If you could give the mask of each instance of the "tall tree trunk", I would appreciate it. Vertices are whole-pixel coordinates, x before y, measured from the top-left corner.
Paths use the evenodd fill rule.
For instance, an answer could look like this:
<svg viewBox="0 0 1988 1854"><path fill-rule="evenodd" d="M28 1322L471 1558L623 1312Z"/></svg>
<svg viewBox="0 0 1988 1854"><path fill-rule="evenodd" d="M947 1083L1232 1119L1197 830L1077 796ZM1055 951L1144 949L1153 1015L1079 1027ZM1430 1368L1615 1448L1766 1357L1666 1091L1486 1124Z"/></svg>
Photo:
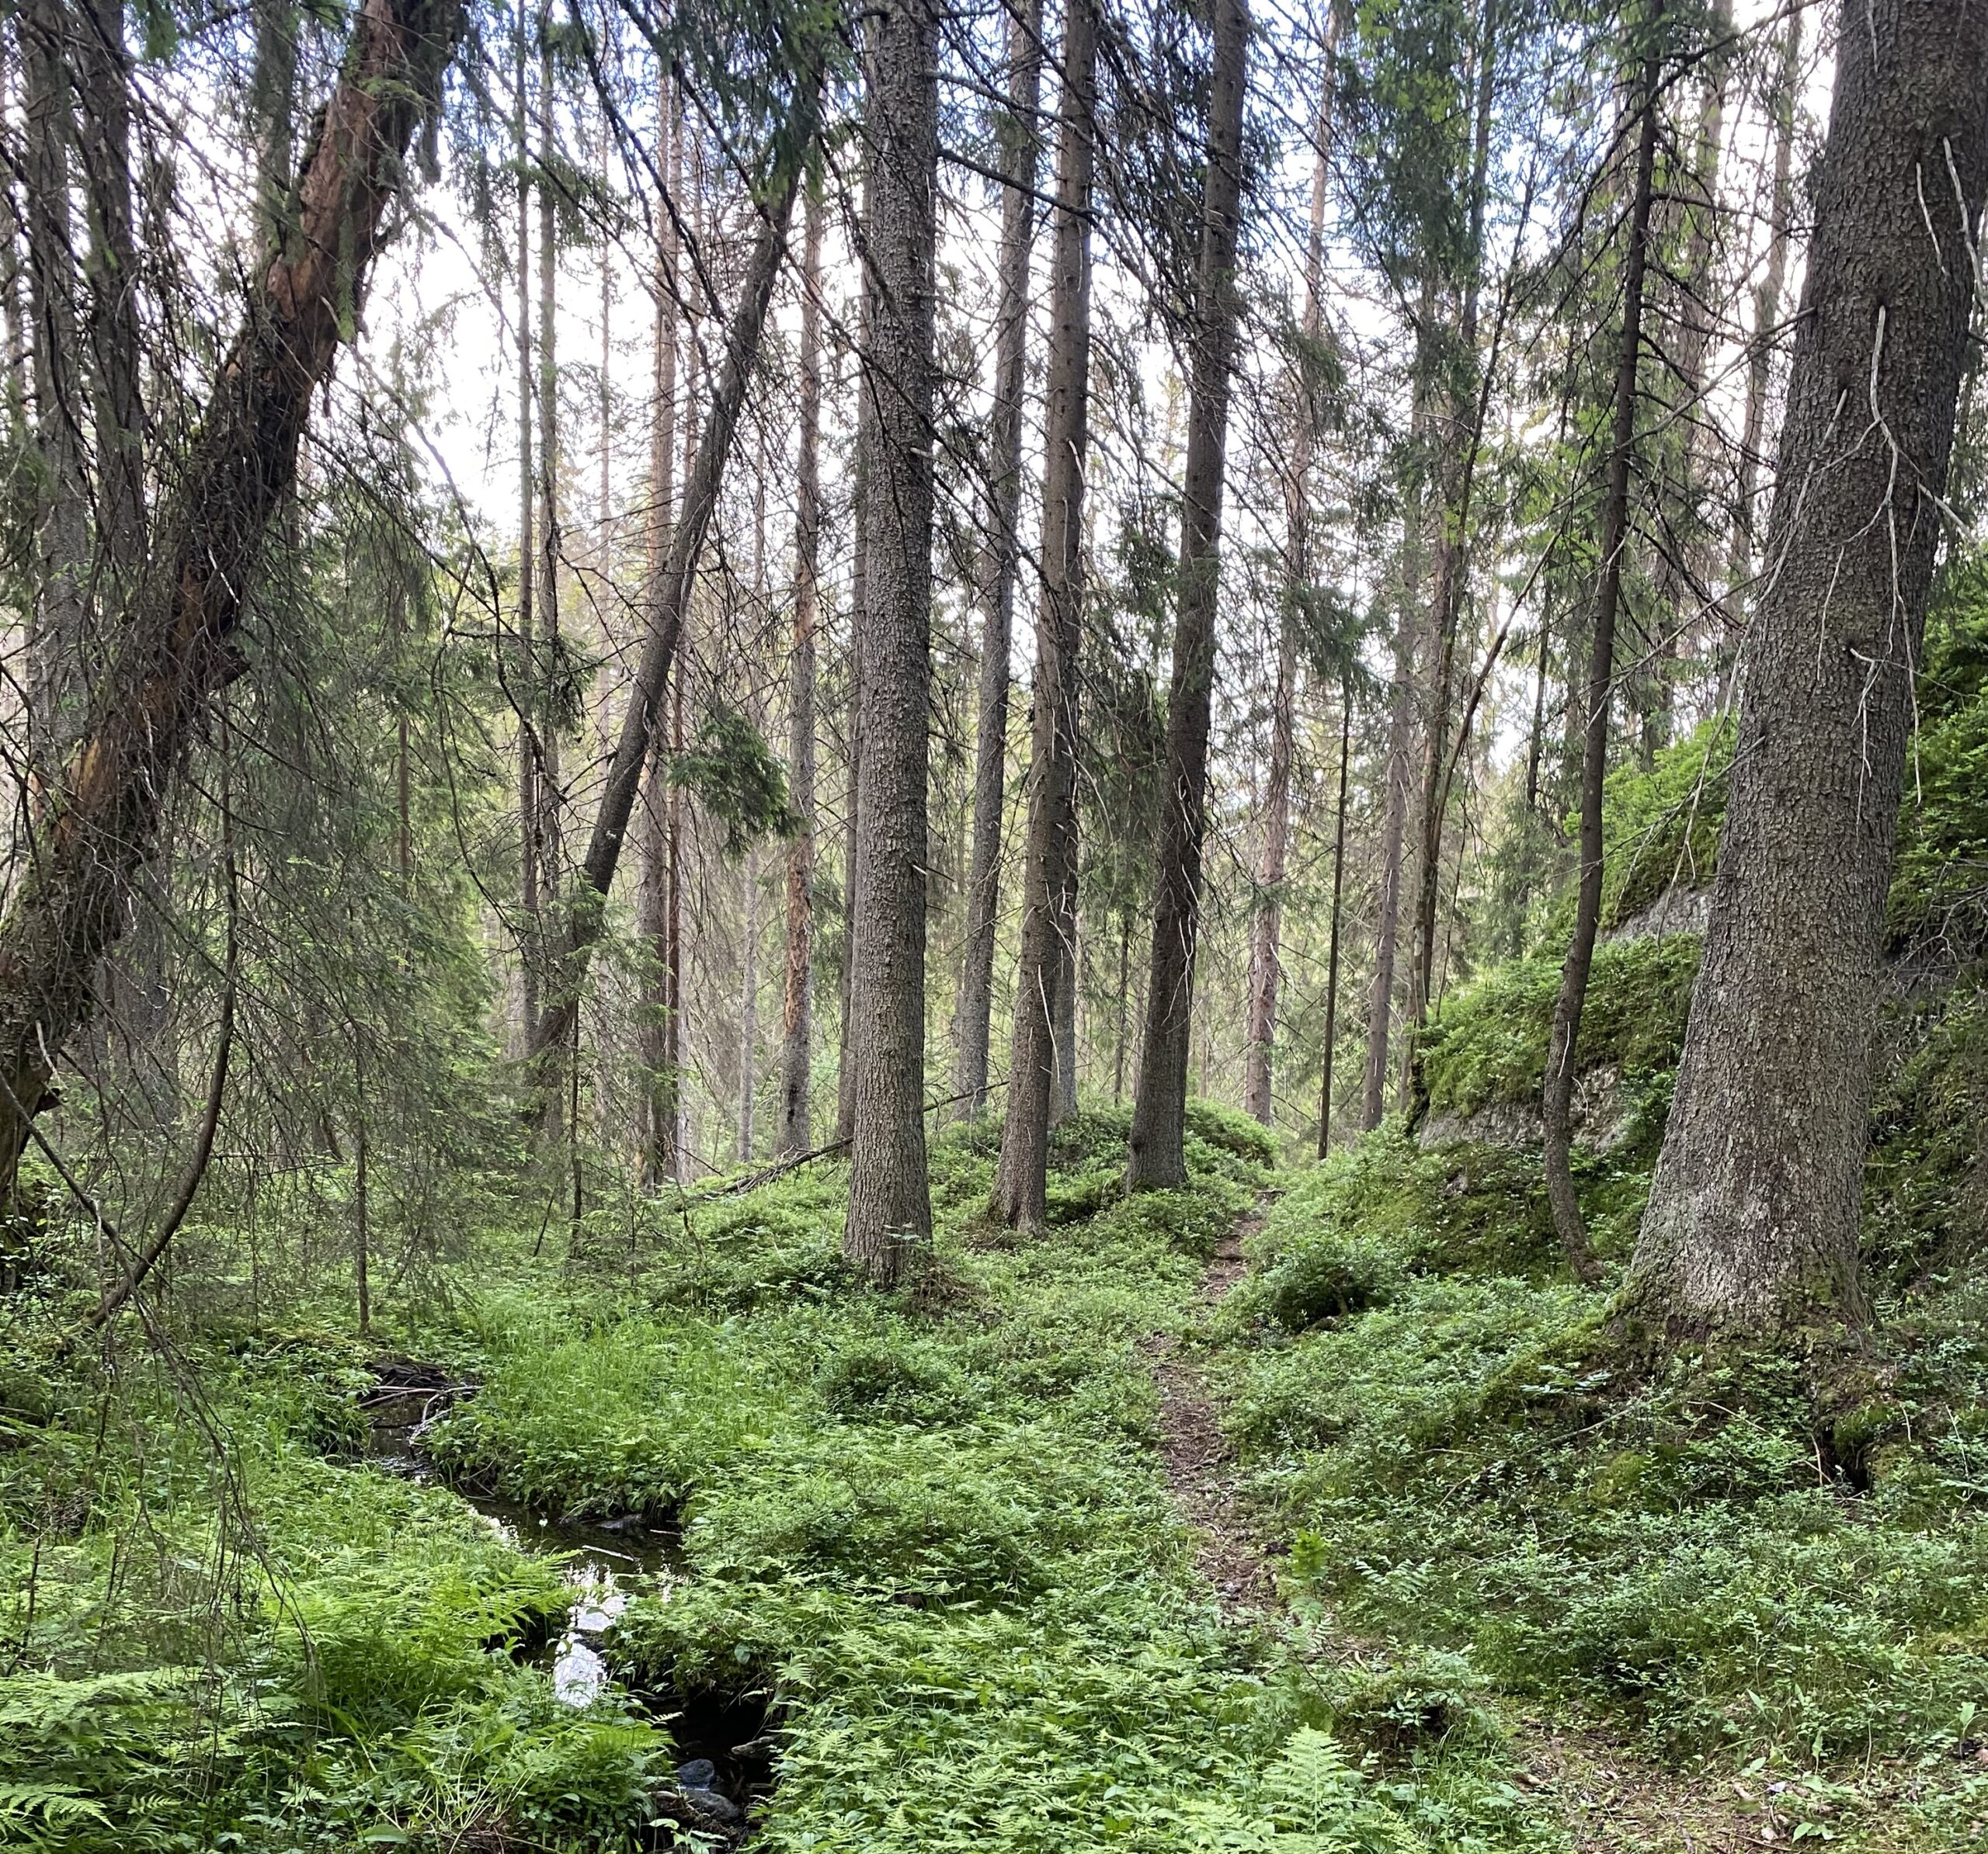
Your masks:
<svg viewBox="0 0 1988 1854"><path fill-rule="evenodd" d="M88 359L92 387L98 486L99 606L118 612L135 591L142 571L145 544L143 406L139 371L142 352L130 166L129 63L121 0L87 0L85 24L75 37L79 140L90 231L84 269L89 304Z"/></svg>
<svg viewBox="0 0 1988 1854"><path fill-rule="evenodd" d="M1342 720L1335 829L1333 875L1329 916L1327 988L1322 1047L1318 1155L1322 1160L1329 1151L1340 965L1342 911L1352 708L1350 682L1341 685Z"/></svg>
<svg viewBox="0 0 1988 1854"><path fill-rule="evenodd" d="M537 194L538 224L537 258L539 293L536 395L538 440L537 450L536 609L544 641L542 670L534 679L537 749L533 828L541 908L558 912L561 883L562 807L559 703L546 697L552 680L563 675L560 602L562 536L559 505L560 419L558 351L558 209L554 182L553 16L550 0L540 0L537 33L538 66ZM556 1130L572 1078L544 1073L544 1122L548 1134ZM577 1064L579 1016L575 1012L559 1059L570 1068Z"/></svg>
<svg viewBox="0 0 1988 1854"><path fill-rule="evenodd" d="M1600 564L1588 670L1580 816L1580 860L1576 918L1554 1012L1544 1083L1545 1169L1555 1225L1576 1276L1586 1283L1598 1279L1599 1271L1580 1213L1571 1170L1572 1106L1580 1025L1600 915L1603 876L1603 800L1614 679L1614 644L1628 528L1629 490L1637 430L1637 401L1653 175L1659 128L1661 64L1655 35L1660 30L1665 0L1653 0L1642 25L1647 46L1640 64L1639 133L1625 257L1621 324L1614 388L1609 460L1600 541Z"/></svg>
<svg viewBox="0 0 1988 1854"><path fill-rule="evenodd" d="M1731 0L1715 0L1707 21L1707 45L1695 140L1671 210L1684 215L1681 259L1671 285L1678 333L1670 359L1678 397L1670 441L1676 473L1665 485L1667 505L1654 564L1654 627L1643 639L1645 698L1642 702L1640 756L1646 766L1672 738L1677 685L1709 609L1707 533L1700 515L1706 470L1706 365L1713 329L1714 248L1729 55L1723 47L1732 36ZM1674 227L1659 238L1665 245L1676 236Z"/></svg>
<svg viewBox="0 0 1988 1854"><path fill-rule="evenodd" d="M1454 384L1442 392L1452 436L1438 466L1442 497L1432 577L1431 629L1433 645L1420 792L1416 895L1409 982L1410 1031L1403 1050L1404 1099L1430 1004L1451 751L1449 736L1458 627L1465 599L1475 467L1488 406L1489 371L1478 351L1486 187L1496 65L1497 0L1482 0L1476 48L1472 166L1467 186L1468 245L1458 331L1458 350L1464 374L1461 397Z"/></svg>
<svg viewBox="0 0 1988 1854"><path fill-rule="evenodd" d="M1792 203L1792 148L1799 99L1803 12L1792 8L1784 30L1781 60L1771 98L1774 133L1767 254L1753 299L1753 325L1749 346L1746 386L1733 524L1729 551L1727 599L1732 619L1752 604L1751 583L1755 572L1759 464L1764 435L1770 379L1786 277ZM1729 705L1731 678L1736 663L1735 638L1729 634L1719 643L1719 709L1722 713Z"/></svg>
<svg viewBox="0 0 1988 1854"><path fill-rule="evenodd" d="M1361 1122L1363 1131L1378 1127L1385 1112L1400 918L1414 703L1415 638L1423 572L1424 505L1422 497L1412 495L1404 510L1399 609L1394 635L1391 699L1381 828L1381 874L1377 907L1375 967L1371 984ZM1429 399L1427 371L1418 367L1413 388L1408 436L1411 449L1419 448L1427 432ZM1433 290L1425 279L1420 314L1425 323L1434 311Z"/></svg>
<svg viewBox="0 0 1988 1854"><path fill-rule="evenodd" d="M1281 608L1256 905L1252 915L1244 1090L1244 1109L1267 1127L1272 1123L1274 1038L1280 991L1282 888L1288 873L1297 667L1295 617L1309 587L1310 476L1319 422L1311 376L1321 335L1324 224L1333 93L1333 61L1347 9L1337 0L1329 9L1316 123L1301 329L1304 347L1292 373L1293 448L1285 482L1285 582Z"/></svg>
<svg viewBox="0 0 1988 1854"><path fill-rule="evenodd" d="M818 189L811 187L806 201L801 276L795 571L789 685L789 790L796 828L788 845L784 880L786 932L782 1019L783 1041L780 1122L777 1147L780 1157L797 1157L810 1148L812 988L816 814L815 698L821 509L818 453L822 390L820 292L823 210Z"/></svg>
<svg viewBox="0 0 1988 1854"><path fill-rule="evenodd" d="M1097 23L1093 0L1067 0L1061 66L1057 190L1054 213L1050 346L1046 386L1041 592L1038 607L1022 918L1007 1096L994 1208L1012 1226L1038 1229L1045 1220L1048 1141L1054 1106L1060 1002L1070 953L1077 879L1076 799L1079 667L1082 634L1084 460L1088 441L1091 198L1095 153L1093 89Z"/></svg>
<svg viewBox="0 0 1988 1854"><path fill-rule="evenodd" d="M29 293L37 476L35 593L29 630L29 757L31 777L44 797L57 790L82 725L86 696L84 664L89 640L91 494L78 410L85 401L71 211L75 117L68 76L74 27L61 0L29 0L17 22L23 81L23 198Z"/></svg>
<svg viewBox="0 0 1988 1854"><path fill-rule="evenodd" d="M926 937L937 160L937 14L930 0L885 0L878 14L866 116L873 199L864 236L866 352L862 387L871 407L870 491L864 515L868 604L861 616L864 653L851 1012L855 1074L855 1114L843 1252L869 1280L887 1285L905 1276L930 1240L931 1222L924 1123Z"/></svg>
<svg viewBox="0 0 1988 1854"><path fill-rule="evenodd" d="M1705 945L1670 1120L1632 1268L1625 1307L1660 1335L1771 1336L1788 1328L1865 1318L1857 1251L1883 925L1919 654L1977 277L1971 254L1988 184L1988 6L1976 0L1859 0L1842 9L1830 132L1817 174L1816 217L1781 442L1766 582L1747 634L1740 730Z"/></svg>
<svg viewBox="0 0 1988 1854"><path fill-rule="evenodd" d="M815 134L820 95L818 69L798 89L772 151L772 173L761 194L763 217L725 335L723 366L713 390L659 583L654 590L645 641L628 707L606 776L586 856L580 863L553 967L559 984L540 1016L532 1043L535 1063L565 1046L588 962L603 929L606 899L613 880L673 665L693 582L729 457L785 245L787 227L802 168Z"/></svg>
<svg viewBox="0 0 1988 1854"><path fill-rule="evenodd" d="M666 974L670 787L661 741L652 740L642 778L637 925L642 955L638 991L638 1047L644 1082L644 1183L651 1191L675 1176L674 1104L665 1081L669 1061ZM652 633L657 628L673 525L676 472L678 326L677 200L681 182L682 107L673 85L665 97L660 118L666 147L661 157L665 195L658 217L653 340L649 513L646 541L645 622Z"/></svg>
<svg viewBox="0 0 1988 1854"><path fill-rule="evenodd" d="M535 538L537 495L534 370L530 259L532 193L529 134L530 40L524 0L517 0L513 13L515 35L513 143L517 164L516 329L517 409L520 453L517 612L518 685L511 695L518 726L521 934L521 999L527 1053L539 1017L544 948L540 872L540 749L538 738L538 655L534 616L538 575Z"/></svg>
<svg viewBox="0 0 1988 1854"><path fill-rule="evenodd" d="M64 802L36 817L23 878L0 923L0 1172L10 1200L16 1164L50 1084L53 1061L89 1015L96 964L126 929L129 880L153 849L179 763L220 688L243 667L231 636L270 522L290 491L311 398L328 372L364 290L390 206L405 182L406 150L415 126L434 106L462 23L457 8L427 0L364 0L338 84L324 108L295 193L294 234L269 259L154 527L144 575L99 675L80 745L69 762Z"/></svg>
<svg viewBox="0 0 1988 1854"><path fill-rule="evenodd" d="M743 870L744 901L739 1026L739 1083L737 1155L741 1165L750 1164L756 1151L755 1113L757 1092L759 891L759 871L756 852L748 852Z"/></svg>
<svg viewBox="0 0 1988 1854"><path fill-rule="evenodd" d="M1010 683L1010 648L1019 550L1017 536L1030 271L1035 218L1041 30L1041 0L1014 0L1007 32L1008 99L1002 128L1003 196L996 328L996 363L983 520L985 532L978 577L982 616L966 936L956 1022L958 1062L955 1089L970 1116L985 1107L993 962L998 915Z"/></svg>
<svg viewBox="0 0 1988 1854"><path fill-rule="evenodd" d="M1242 128L1249 23L1246 0L1216 0L1200 259L1195 292L1188 451L1183 488L1183 538L1168 719L1146 1033L1135 1104L1128 1182L1130 1189L1173 1187L1185 1182L1184 1116L1206 802L1206 772L1215 655L1221 526L1231 366L1238 311L1234 275L1242 179Z"/></svg>

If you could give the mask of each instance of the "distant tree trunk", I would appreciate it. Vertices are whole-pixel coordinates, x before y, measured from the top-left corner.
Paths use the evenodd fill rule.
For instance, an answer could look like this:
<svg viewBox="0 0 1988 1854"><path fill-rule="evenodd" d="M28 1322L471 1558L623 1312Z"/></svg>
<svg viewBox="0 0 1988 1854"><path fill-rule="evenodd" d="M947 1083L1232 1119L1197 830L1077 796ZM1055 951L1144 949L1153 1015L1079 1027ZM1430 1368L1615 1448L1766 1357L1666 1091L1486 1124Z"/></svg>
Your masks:
<svg viewBox="0 0 1988 1854"><path fill-rule="evenodd" d="M294 196L294 233L268 259L152 529L145 571L99 671L78 748L69 762L64 804L35 818L23 878L0 924L0 1194L11 1201L15 1168L60 1053L89 1012L96 964L126 929L129 879L153 850L179 763L220 688L243 668L231 637L269 525L294 483L297 450L313 395L329 371L381 241L383 223L405 179L405 150L416 125L434 106L462 23L456 8L424 0L364 0L337 85L321 114Z"/></svg>
<svg viewBox="0 0 1988 1854"><path fill-rule="evenodd" d="M296 101L298 15L294 0L251 0L255 46L250 88L250 110L256 134L257 237L267 245L280 237L289 196L294 151L294 120Z"/></svg>
<svg viewBox="0 0 1988 1854"><path fill-rule="evenodd" d="M780 1122L776 1150L781 1158L797 1157L811 1147L812 965L815 929L813 891L816 853L815 716L821 508L818 453L822 391L820 293L823 210L819 191L811 186L806 202L801 276L794 592L789 677L789 790L796 828L787 850L784 884L786 932L782 1019L783 1042Z"/></svg>
<svg viewBox="0 0 1988 1854"><path fill-rule="evenodd" d="M637 928L642 953L638 992L638 1046L644 1082L644 1183L652 1191L676 1175L674 1104L666 1078L669 1059L667 990L669 788L661 741L652 741L642 782ZM647 535L645 616L652 633L659 627L665 571L672 534L676 468L678 327L676 201L681 177L682 110L673 90L666 99L662 119L667 147L660 157L666 196L658 217L653 346L649 516Z"/></svg>
<svg viewBox="0 0 1988 1854"><path fill-rule="evenodd" d="M759 915L759 874L756 855L749 851L743 870L744 903L739 1031L739 1095L737 1156L741 1165L750 1164L756 1151L756 1069Z"/></svg>
<svg viewBox="0 0 1988 1854"><path fill-rule="evenodd" d="M1416 893L1409 984L1410 1033L1403 1047L1404 1099L1430 1004L1436 953L1436 932L1451 761L1450 731L1457 634L1465 594L1475 474L1487 407L1488 372L1479 349L1486 196L1496 65L1497 0L1482 0L1477 40L1472 166L1468 186L1468 245L1458 330L1458 345L1464 380L1444 391L1452 436L1437 466L1442 499L1432 577L1430 674L1420 789Z"/></svg>
<svg viewBox="0 0 1988 1854"><path fill-rule="evenodd" d="M648 627L627 712L605 779L592 833L565 919L554 967L559 983L534 1029L532 1054L535 1064L566 1046L589 957L603 929L605 906L654 741L698 563L737 429L746 387L756 362L767 309L785 249L787 227L801 170L814 138L820 103L818 81L801 85L772 150L771 174L760 194L763 217L725 335L723 365L712 391L659 581L652 591Z"/></svg>
<svg viewBox="0 0 1988 1854"><path fill-rule="evenodd" d="M978 588L982 616L966 937L957 1016L958 1066L955 1088L969 1116L985 1107L993 962L998 915L1010 682L1010 649L1019 549L1017 538L1030 273L1035 218L1041 30L1041 0L1015 0L1007 30L1008 99L1001 130L1004 185L996 321L996 363Z"/></svg>
<svg viewBox="0 0 1988 1854"><path fill-rule="evenodd" d="M870 485L864 517L868 604L861 616L864 651L851 1012L855 1073L855 1118L843 1251L867 1279L888 1286L915 1268L932 1229L924 1125L926 931L937 160L937 14L930 0L884 0L874 19L874 49L865 116L873 200L864 231L866 352L862 387L871 406Z"/></svg>
<svg viewBox="0 0 1988 1854"><path fill-rule="evenodd" d="M1286 522L1284 597L1281 605L1263 835L1252 927L1244 1085L1244 1109L1267 1127L1272 1123L1274 1039L1280 991L1282 888L1288 873L1297 666L1295 620L1309 588L1310 477L1318 422L1310 376L1321 334L1324 229L1333 99L1333 57L1344 22L1345 6L1335 2L1328 12L1322 84L1314 137L1314 157L1301 331L1305 348L1293 372L1293 455L1284 484Z"/></svg>
<svg viewBox="0 0 1988 1854"><path fill-rule="evenodd" d="M1242 180L1242 128L1249 23L1246 0L1216 0L1200 259L1195 290L1188 451L1183 488L1183 539L1169 707L1147 1026L1134 1110L1128 1183L1132 1190L1176 1186L1185 1182L1184 1114L1205 814L1207 758L1214 668L1222 512L1231 366L1238 311L1234 276Z"/></svg>
<svg viewBox="0 0 1988 1854"><path fill-rule="evenodd" d="M1079 666L1082 631L1084 466L1088 439L1091 197L1095 152L1093 88L1097 22L1093 0L1067 0L1061 69L1057 190L1054 213L1050 346L1045 391L1041 590L1037 618L1021 937L1016 972L1013 1038L1002 1145L993 1196L996 1213L1016 1227L1040 1228L1045 1220L1048 1141L1054 1113L1060 1005L1071 954L1077 879L1076 795Z"/></svg>
<svg viewBox="0 0 1988 1854"><path fill-rule="evenodd" d="M1654 42L1665 0L1653 0L1643 26L1651 41L1641 64L1638 144L1625 254L1621 322L1614 389L1608 468L1600 538L1600 565L1589 661L1580 815L1580 864L1575 923L1555 1009L1544 1079L1545 1172L1555 1225L1576 1276L1590 1283L1600 1277L1580 1213L1571 1170L1572 1104L1580 1025L1600 915L1603 876L1603 800L1614 679L1614 646L1625 554L1628 545L1630 481L1637 434L1637 403L1653 184L1659 127L1661 61Z"/></svg>
<svg viewBox="0 0 1988 1854"><path fill-rule="evenodd" d="M1414 703L1415 637L1422 580L1424 509L1421 497L1411 496L1404 511L1399 609L1393 640L1392 688L1381 828L1381 874L1377 907L1375 967L1370 992L1361 1123L1363 1131L1378 1127L1385 1112L1400 916ZM1427 432L1429 387L1425 370L1418 368L1411 399L1409 436L1411 447L1419 445ZM1434 293L1425 281L1420 316L1425 322L1434 313Z"/></svg>
<svg viewBox="0 0 1988 1854"><path fill-rule="evenodd" d="M517 0L513 13L515 35L513 143L517 167L516 332L520 463L517 609L518 684L511 696L518 727L521 929L521 997L527 1052L540 1016L541 971L544 957L540 841L541 754L538 738L538 655L534 616L538 575L535 536L537 484L534 459L536 387L533 359L530 252L532 186L529 147L529 38L524 0Z"/></svg>
<svg viewBox="0 0 1988 1854"><path fill-rule="evenodd" d="M1988 182L1988 7L1977 0L1859 0L1842 9L1834 92L1779 453L1767 579L1748 630L1740 734L1705 944L1674 1101L1626 1290L1625 1311L1657 1335L1757 1337L1867 1317L1857 1254L1882 931L1919 653L1977 278L1972 255Z"/></svg>
<svg viewBox="0 0 1988 1854"><path fill-rule="evenodd" d="M1781 57L1771 98L1774 134L1768 250L1753 301L1753 325L1748 349L1747 379L1733 524L1728 560L1728 602L1733 618L1752 604L1751 582L1755 571L1759 463L1764 432L1769 384L1786 277L1793 193L1792 173L1793 133L1798 109L1803 12L1792 8L1784 30ZM1730 706L1731 679L1736 661L1735 640L1730 634L1719 644L1719 710L1723 713Z"/></svg>
<svg viewBox="0 0 1988 1854"><path fill-rule="evenodd" d="M553 14L550 0L540 0L537 27L539 158L537 165L538 305L536 564L538 585L535 606L544 640L542 671L534 679L537 755L533 828L541 909L558 910L561 865L560 703L548 699L551 681L563 674L559 595L563 539L559 505L560 416L557 336L558 266L558 213L554 183ZM544 1120L547 1133L555 1131L572 1077L545 1075ZM577 1071L579 1015L574 1012L559 1061Z"/></svg>
<svg viewBox="0 0 1988 1854"><path fill-rule="evenodd" d="M1326 998L1322 1049L1318 1157L1323 1159L1329 1151L1334 1064L1336 1036L1340 961L1342 912L1352 707L1350 682L1341 686L1342 720L1335 830L1333 876L1330 908Z"/></svg>

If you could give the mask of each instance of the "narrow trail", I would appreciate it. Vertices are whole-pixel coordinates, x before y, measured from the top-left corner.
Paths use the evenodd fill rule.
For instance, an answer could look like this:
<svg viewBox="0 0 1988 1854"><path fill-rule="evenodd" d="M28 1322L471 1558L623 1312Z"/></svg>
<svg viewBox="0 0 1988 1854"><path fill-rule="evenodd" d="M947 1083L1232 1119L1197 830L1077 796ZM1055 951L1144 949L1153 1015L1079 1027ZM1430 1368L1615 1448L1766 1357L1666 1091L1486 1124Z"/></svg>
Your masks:
<svg viewBox="0 0 1988 1854"><path fill-rule="evenodd" d="M1518 1786L1560 1822L1579 1854L1732 1854L1788 1842L1795 1826L1764 1780L1741 1781L1725 1772L1694 1780L1669 1770L1600 1730L1572 1722L1507 1715ZM1196 1565L1215 1589L1225 1616L1275 1620L1284 1609L1275 1576L1275 1547L1263 1538L1239 1493L1235 1467L1214 1397L1199 1368L1169 1338L1159 1345L1154 1371L1161 1394L1161 1452L1172 1499L1194 1536ZM1242 1244L1261 1227L1274 1195L1267 1193L1222 1238L1203 1276L1199 1293L1204 1311L1211 1311L1246 1272Z"/></svg>

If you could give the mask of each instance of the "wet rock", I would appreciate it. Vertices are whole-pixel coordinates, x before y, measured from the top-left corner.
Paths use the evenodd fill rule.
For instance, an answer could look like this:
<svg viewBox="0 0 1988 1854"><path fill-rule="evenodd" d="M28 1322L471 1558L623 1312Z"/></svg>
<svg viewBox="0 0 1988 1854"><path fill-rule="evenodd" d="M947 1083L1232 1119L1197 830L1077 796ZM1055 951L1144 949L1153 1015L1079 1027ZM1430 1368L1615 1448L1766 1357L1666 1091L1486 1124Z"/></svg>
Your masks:
<svg viewBox="0 0 1988 1854"><path fill-rule="evenodd" d="M717 1790L707 1788L686 1788L680 1793L686 1809L701 1821L721 1827L731 1827L744 1821L744 1811Z"/></svg>
<svg viewBox="0 0 1988 1854"><path fill-rule="evenodd" d="M712 1760L701 1758L689 1761L676 1768L673 1776L679 1786L686 1790L707 1790L714 1787L717 1778L716 1769Z"/></svg>

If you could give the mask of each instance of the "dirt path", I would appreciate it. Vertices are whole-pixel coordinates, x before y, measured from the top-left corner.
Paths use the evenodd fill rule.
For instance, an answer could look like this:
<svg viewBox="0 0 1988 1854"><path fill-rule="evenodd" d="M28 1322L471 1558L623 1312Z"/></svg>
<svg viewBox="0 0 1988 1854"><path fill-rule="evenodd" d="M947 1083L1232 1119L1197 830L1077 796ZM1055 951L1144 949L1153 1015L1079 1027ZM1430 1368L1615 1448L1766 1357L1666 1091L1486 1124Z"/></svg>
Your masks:
<svg viewBox="0 0 1988 1854"><path fill-rule="evenodd" d="M1215 1588L1225 1613L1270 1613L1281 1606L1270 1559L1236 1492L1233 1463L1215 1403L1201 1372L1170 1340L1163 1349L1155 1369L1161 1393L1162 1452L1168 1484L1176 1507L1195 1534L1197 1566ZM1202 1279L1200 1293L1205 1305L1211 1309L1246 1272L1242 1241L1261 1225L1266 1204L1261 1202L1222 1239Z"/></svg>
<svg viewBox="0 0 1988 1854"><path fill-rule="evenodd" d="M1517 1783L1562 1825L1578 1854L1731 1854L1788 1842L1796 1824L1761 1783L1736 1783L1729 1775L1687 1779L1593 1727L1507 1716ZM1215 1588L1225 1615L1273 1618L1282 1611L1274 1570L1274 1547L1263 1539L1238 1492L1236 1471L1214 1398L1201 1371L1170 1338L1160 1345L1154 1369L1161 1394L1161 1449L1168 1484L1176 1508L1194 1534L1196 1564ZM1222 1240L1204 1275L1200 1291L1204 1308L1211 1311L1246 1273L1242 1245L1262 1224L1270 1200L1267 1194Z"/></svg>

